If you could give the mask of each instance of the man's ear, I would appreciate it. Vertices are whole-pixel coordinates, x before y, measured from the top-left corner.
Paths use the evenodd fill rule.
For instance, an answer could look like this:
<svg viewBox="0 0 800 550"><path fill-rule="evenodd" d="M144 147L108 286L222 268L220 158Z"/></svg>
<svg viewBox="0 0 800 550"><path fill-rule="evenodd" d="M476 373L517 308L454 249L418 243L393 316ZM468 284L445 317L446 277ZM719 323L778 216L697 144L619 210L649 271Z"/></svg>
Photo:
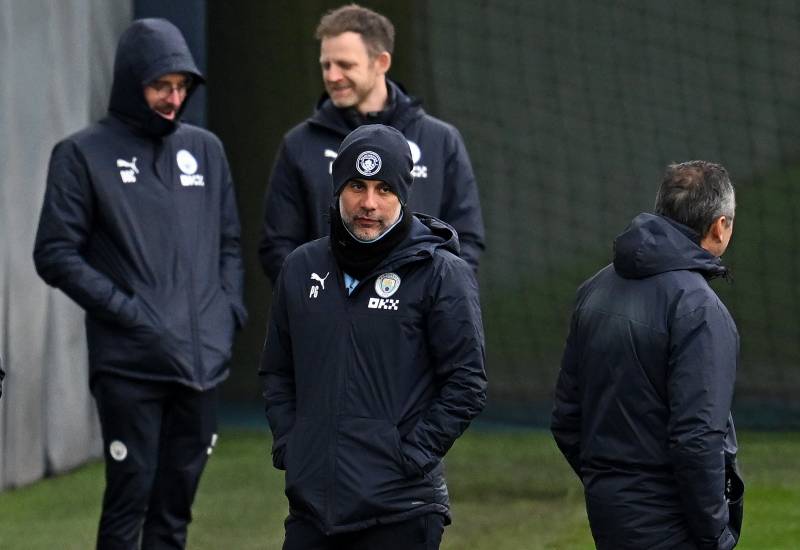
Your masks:
<svg viewBox="0 0 800 550"><path fill-rule="evenodd" d="M706 237L716 243L722 241L722 236L729 223L726 216L720 216L713 221L710 227Z"/></svg>
<svg viewBox="0 0 800 550"><path fill-rule="evenodd" d="M730 226L732 222L731 218L723 215L716 219L713 226L718 237L722 240L723 236Z"/></svg>
<svg viewBox="0 0 800 550"><path fill-rule="evenodd" d="M378 55L374 58L373 62L378 70L381 74L386 74L391 67L392 57L390 53L385 50Z"/></svg>
<svg viewBox="0 0 800 550"><path fill-rule="evenodd" d="M715 255L720 256L724 250L724 242L723 237L731 222L731 220L726 216L720 216L713 221L707 232L702 238L700 243L701 247Z"/></svg>

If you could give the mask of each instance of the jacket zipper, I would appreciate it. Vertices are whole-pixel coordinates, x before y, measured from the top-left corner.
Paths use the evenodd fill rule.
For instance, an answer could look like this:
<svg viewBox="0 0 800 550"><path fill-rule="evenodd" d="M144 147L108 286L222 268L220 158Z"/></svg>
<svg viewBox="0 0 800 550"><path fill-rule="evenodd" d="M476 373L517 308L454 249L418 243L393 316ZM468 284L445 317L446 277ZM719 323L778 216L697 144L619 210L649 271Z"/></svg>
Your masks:
<svg viewBox="0 0 800 550"><path fill-rule="evenodd" d="M181 226L180 253L188 271L189 282L186 290L189 314L193 363L191 368L196 379L197 390L204 390L204 380L202 364L202 358L199 345L199 332L195 300L194 275L192 256L186 246L186 234ZM178 208L175 195L176 189L173 174L174 168L167 171L170 176L166 180L172 205L172 211L177 214ZM162 142L156 144L156 166L159 163L164 146ZM158 176L164 181L159 171Z"/></svg>
<svg viewBox="0 0 800 550"><path fill-rule="evenodd" d="M329 445L329 454L331 462L330 471L331 471L330 480L328 487L328 504L326 512L328 526L333 526L336 507L336 482L337 460L336 450L338 446L339 428L339 419L341 411L341 404L344 397L349 367L337 376L337 383L339 386L336 392L335 408L333 416L330 420L332 424L331 437ZM345 310L349 329L352 330L352 322L350 316L351 304L350 299L352 295L347 295L347 289L344 284L344 275L334 260L334 269L337 279L336 283L338 287L344 294Z"/></svg>

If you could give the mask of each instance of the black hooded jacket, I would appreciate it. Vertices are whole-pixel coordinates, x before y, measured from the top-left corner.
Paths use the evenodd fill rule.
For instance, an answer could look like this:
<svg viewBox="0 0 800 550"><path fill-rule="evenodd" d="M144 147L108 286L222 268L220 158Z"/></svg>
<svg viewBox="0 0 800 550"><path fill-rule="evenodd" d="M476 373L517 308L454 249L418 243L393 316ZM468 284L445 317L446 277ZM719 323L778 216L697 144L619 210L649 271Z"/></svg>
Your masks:
<svg viewBox="0 0 800 550"><path fill-rule="evenodd" d="M326 534L365 529L376 524L396 522L426 513L448 514L449 503L441 459L485 404L484 341L476 278L467 264L452 252L457 249L454 230L438 220L415 215L408 236L348 295L327 237L303 245L289 255L275 287L270 321L260 371L264 379L266 412L273 435L273 460L275 467L286 470L286 492L292 514L313 522Z"/></svg>
<svg viewBox="0 0 800 550"><path fill-rule="evenodd" d="M274 284L286 256L300 244L328 235L329 229L328 209L333 192L330 175L332 163L344 137L359 125L369 122L390 125L402 132L412 145L414 183L411 187L408 209L439 218L457 230L460 246L459 254L477 271L480 255L484 247L484 229L477 186L468 154L460 134L456 128L425 113L418 100L407 95L399 85L388 80L392 105L375 120L363 120L350 110L336 108L326 94L322 97L313 116L289 131L285 136L275 161L267 190L259 253L263 270Z"/></svg>
<svg viewBox="0 0 800 550"><path fill-rule="evenodd" d="M736 442L730 415L738 357L738 333L729 313L706 280L727 273L720 260L699 246L699 238L692 230L667 218L641 213L615 241L614 262L580 286L556 390L552 427L556 442L584 484L590 524L598 549L730 549L736 542L727 526L729 515L725 497L725 452L736 453L725 441Z"/></svg>
<svg viewBox="0 0 800 550"><path fill-rule="evenodd" d="M235 325L243 325L247 314L242 300L243 271L239 240L240 229L232 181L221 142L208 131L161 117L146 105L143 86L166 73L190 73L196 83L203 80L178 29L163 19L145 19L134 22L121 37L115 61L109 116L58 143L53 150L34 252L37 271L46 282L61 289L85 309L92 378L102 371L139 379L178 382L197 389L209 389L225 378Z"/></svg>

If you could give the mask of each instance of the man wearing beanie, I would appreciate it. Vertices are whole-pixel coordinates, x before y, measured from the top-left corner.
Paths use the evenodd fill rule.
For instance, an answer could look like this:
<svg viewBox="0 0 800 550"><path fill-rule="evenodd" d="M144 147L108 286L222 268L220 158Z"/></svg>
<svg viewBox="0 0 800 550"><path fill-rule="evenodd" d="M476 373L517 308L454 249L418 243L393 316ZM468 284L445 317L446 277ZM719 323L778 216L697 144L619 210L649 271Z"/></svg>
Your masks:
<svg viewBox="0 0 800 550"><path fill-rule="evenodd" d="M327 12L320 20L315 34L320 44L319 62L325 91L311 116L287 132L277 153L265 196L259 255L263 269L273 285L287 255L299 245L329 234L328 204L330 197L329 181L332 163L344 137L358 126L377 123L389 125L401 131L411 147L413 163L412 171L417 183L408 203L411 210L440 218L457 230L461 245L459 254L477 271L485 239L478 189L467 149L459 132L453 125L429 115L423 108L420 100L408 94L402 85L389 78L394 52L395 30L391 21L383 15L365 7L350 3Z"/></svg>
<svg viewBox="0 0 800 550"><path fill-rule="evenodd" d="M263 377L266 413L273 435L273 466L286 471L286 494L290 503L283 550L334 549L426 550L439 548L444 526L450 522L448 496L441 459L484 406L487 385L484 367L484 341L477 284L473 270L458 255L458 237L451 227L435 218L411 213L406 207L411 184L412 156L407 142L399 131L384 125L365 125L351 132L342 143L332 169L331 235L302 245L289 255L274 288L272 309L259 374Z"/></svg>
<svg viewBox="0 0 800 550"><path fill-rule="evenodd" d="M234 330L247 319L242 297L243 273L239 242L239 224L231 176L221 143L211 132L180 122L181 112L197 86L204 81L178 28L161 18L137 20L122 34L116 54L109 112L104 119L58 143L53 150L34 253L37 271L47 283L59 288L86 310L91 390L96 401L103 434L107 479L97 541L98 549L176 549L185 547L191 507L200 476L216 440L216 388L227 376Z"/></svg>

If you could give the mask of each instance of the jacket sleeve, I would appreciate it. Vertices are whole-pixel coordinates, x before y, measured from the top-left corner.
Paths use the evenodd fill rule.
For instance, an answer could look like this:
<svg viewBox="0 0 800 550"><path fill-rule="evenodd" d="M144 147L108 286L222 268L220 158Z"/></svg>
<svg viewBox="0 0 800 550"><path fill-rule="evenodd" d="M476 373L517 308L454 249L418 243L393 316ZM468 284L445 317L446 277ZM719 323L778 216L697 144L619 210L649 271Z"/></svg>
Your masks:
<svg viewBox="0 0 800 550"><path fill-rule="evenodd" d="M458 130L452 128L447 138L445 176L441 218L457 231L460 245L460 255L473 269L477 273L481 254L484 249L484 227L477 184L475 178L468 153Z"/></svg>
<svg viewBox="0 0 800 550"><path fill-rule="evenodd" d="M242 328L247 320L247 311L243 301L244 277L244 270L240 242L240 235L241 231L234 186L227 161L223 151L222 158L224 165L225 188L222 193L221 212L220 271L223 288L231 304L238 328Z"/></svg>
<svg viewBox="0 0 800 550"><path fill-rule="evenodd" d="M285 288L279 275L274 289L271 313L260 363L259 374L262 378L266 415L273 437L272 453L274 466L279 469L286 469L284 460L287 441L295 420L295 407L296 399L293 358L288 316L285 304Z"/></svg>
<svg viewBox="0 0 800 550"><path fill-rule="evenodd" d="M138 308L132 299L107 276L94 268L86 261L84 254L95 220L95 199L84 158L76 146L71 141L63 141L54 147L49 164L46 189L35 242L33 258L38 273L47 284L59 288L89 313L99 318L130 326L135 323Z"/></svg>
<svg viewBox="0 0 800 550"><path fill-rule="evenodd" d="M579 384L579 351L576 346L577 314L573 314L569 335L568 335L555 390L554 405L551 417L551 431L558 447L576 474L581 478L580 464L581 420L581 404Z"/></svg>
<svg viewBox="0 0 800 550"><path fill-rule="evenodd" d="M310 240L308 226L309 214L302 187L302 179L284 141L275 161L265 196L261 235L259 246L259 256L263 270L274 286L286 256L300 245Z"/></svg>
<svg viewBox="0 0 800 550"><path fill-rule="evenodd" d="M729 518L728 508L725 496L725 439L733 394L738 353L738 337L727 313L716 303L695 310L673 321L670 331L670 353L668 373L668 391L670 411L668 426L670 457L674 467L674 473L690 528L699 549L727 549L735 546L735 540L727 526Z"/></svg>
<svg viewBox="0 0 800 550"><path fill-rule="evenodd" d="M401 444L405 458L423 472L428 472L434 468L485 405L487 384L485 369L484 339L477 283L474 274L464 262L453 258L453 262L446 262L433 283L432 306L427 319L427 330L432 362L438 384L438 394L410 432L405 436Z"/></svg>

